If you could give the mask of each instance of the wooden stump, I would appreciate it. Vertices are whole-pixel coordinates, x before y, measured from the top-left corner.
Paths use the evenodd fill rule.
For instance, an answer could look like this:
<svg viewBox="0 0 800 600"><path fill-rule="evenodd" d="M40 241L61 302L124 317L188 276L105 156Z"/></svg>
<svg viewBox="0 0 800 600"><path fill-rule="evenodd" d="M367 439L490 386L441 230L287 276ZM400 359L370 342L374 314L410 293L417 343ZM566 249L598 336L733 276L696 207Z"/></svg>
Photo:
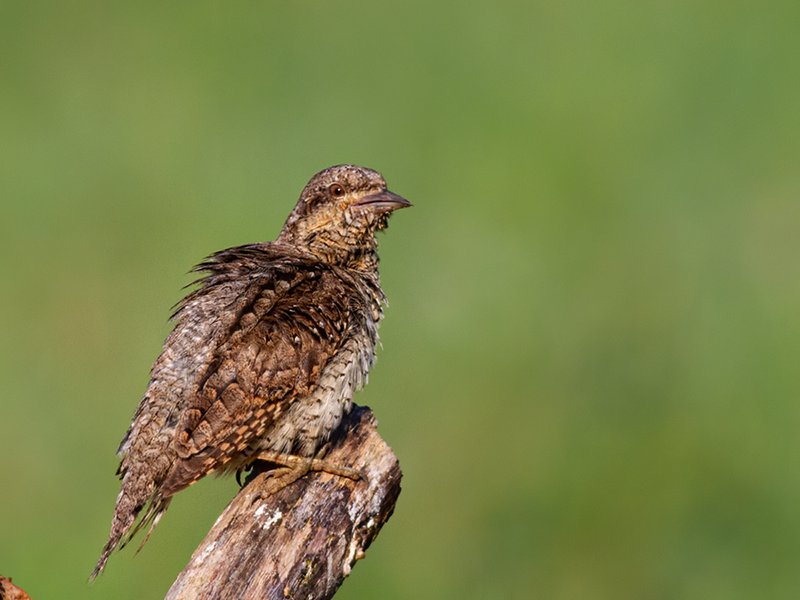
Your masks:
<svg viewBox="0 0 800 600"><path fill-rule="evenodd" d="M357 481L324 473L311 473L272 495L264 495L270 480L262 473L248 478L249 482L230 503L195 552L168 592L165 600L194 600L314 598L318 600L330 599L391 515L400 491L401 471L396 457L377 432L374 416L368 408L356 406L342 424L324 459L329 463L358 469L365 477Z"/></svg>

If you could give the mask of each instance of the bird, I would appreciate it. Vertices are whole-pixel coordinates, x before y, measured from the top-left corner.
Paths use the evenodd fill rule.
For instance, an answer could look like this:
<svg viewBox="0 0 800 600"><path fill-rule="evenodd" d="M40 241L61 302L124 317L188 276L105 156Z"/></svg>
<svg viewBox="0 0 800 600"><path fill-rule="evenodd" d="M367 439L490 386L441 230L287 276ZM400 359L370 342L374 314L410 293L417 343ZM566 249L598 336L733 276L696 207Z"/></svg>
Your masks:
<svg viewBox="0 0 800 600"><path fill-rule="evenodd" d="M365 385L379 345L378 329L387 301L379 280L376 232L384 230L393 211L411 206L411 202L389 190L380 172L364 167L344 163L321 171L311 178L274 241L232 247L212 254L191 271L200 275L193 290L175 306L171 319L175 323L151 369L149 384L119 447L120 464L117 473L121 481L109 536L89 580L102 572L113 550L125 545L143 528L149 529L145 541L169 505L173 496L208 474L237 473L260 458L285 467L297 477L320 464L318 454L351 408L353 394Z"/></svg>

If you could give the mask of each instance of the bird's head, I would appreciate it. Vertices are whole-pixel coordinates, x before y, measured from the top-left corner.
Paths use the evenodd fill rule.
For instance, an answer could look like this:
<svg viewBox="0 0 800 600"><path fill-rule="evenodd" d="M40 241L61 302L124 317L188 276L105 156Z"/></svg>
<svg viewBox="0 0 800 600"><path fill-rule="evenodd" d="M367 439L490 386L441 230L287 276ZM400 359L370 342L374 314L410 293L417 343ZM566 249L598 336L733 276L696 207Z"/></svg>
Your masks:
<svg viewBox="0 0 800 600"><path fill-rule="evenodd" d="M394 210L411 206L410 202L387 189L385 181L379 173L370 169L353 165L339 165L324 170L314 176L304 188L297 204L284 225L278 241L292 244L310 252L327 262L355 266L368 253L374 254L376 246L375 233L387 227L389 217Z"/></svg>

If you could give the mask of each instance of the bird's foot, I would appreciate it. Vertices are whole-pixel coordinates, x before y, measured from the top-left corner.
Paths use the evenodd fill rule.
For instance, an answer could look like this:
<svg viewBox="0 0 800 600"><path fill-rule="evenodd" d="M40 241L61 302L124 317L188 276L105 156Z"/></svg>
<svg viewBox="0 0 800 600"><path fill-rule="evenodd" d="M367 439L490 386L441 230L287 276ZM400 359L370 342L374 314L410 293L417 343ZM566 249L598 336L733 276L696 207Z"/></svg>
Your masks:
<svg viewBox="0 0 800 600"><path fill-rule="evenodd" d="M359 470L332 463L324 459L315 457L306 457L269 451L261 451L252 458L275 464L279 467L262 473L271 480L267 486L266 495L271 495L290 485L310 472L323 472L357 481L365 478Z"/></svg>

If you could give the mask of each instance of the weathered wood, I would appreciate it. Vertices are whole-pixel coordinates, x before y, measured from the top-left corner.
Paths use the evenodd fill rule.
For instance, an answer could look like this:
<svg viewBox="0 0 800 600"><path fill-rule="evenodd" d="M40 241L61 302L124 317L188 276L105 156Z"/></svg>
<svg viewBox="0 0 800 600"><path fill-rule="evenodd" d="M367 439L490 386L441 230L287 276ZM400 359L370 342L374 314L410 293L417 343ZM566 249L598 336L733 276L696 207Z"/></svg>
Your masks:
<svg viewBox="0 0 800 600"><path fill-rule="evenodd" d="M13 584L11 578L0 576L0 600L31 600L30 596L25 591Z"/></svg>
<svg viewBox="0 0 800 600"><path fill-rule="evenodd" d="M166 600L282 599L291 598L330 599L391 515L400 490L401 471L396 457L377 432L375 419L368 408L355 406L343 424L324 459L329 463L358 469L365 477L357 481L325 473L310 473L272 495L265 495L271 479L262 473L249 478L249 482L230 503L195 552L168 592Z"/></svg>

